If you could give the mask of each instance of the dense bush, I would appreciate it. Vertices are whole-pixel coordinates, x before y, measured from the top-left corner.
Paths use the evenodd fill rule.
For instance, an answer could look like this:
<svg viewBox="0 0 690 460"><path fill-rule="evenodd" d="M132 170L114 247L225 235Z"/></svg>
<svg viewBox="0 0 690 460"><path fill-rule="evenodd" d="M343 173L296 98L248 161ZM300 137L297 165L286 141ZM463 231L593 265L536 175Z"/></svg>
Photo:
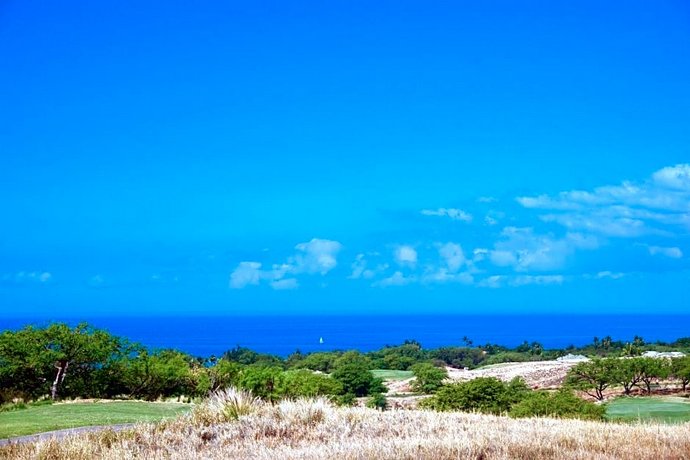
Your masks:
<svg viewBox="0 0 690 460"><path fill-rule="evenodd" d="M416 379L412 383L412 387L414 391L427 394L434 393L443 385L443 381L449 376L445 368L440 368L428 363L420 363L413 366L411 369Z"/></svg>
<svg viewBox="0 0 690 460"><path fill-rule="evenodd" d="M521 399L511 406L509 413L510 416L515 418L530 417L544 417L573 418L589 420L603 420L606 410L603 405L599 405L586 401L567 390L562 390L552 393L544 391L533 391L524 393Z"/></svg>
<svg viewBox="0 0 690 460"><path fill-rule="evenodd" d="M387 390L381 379L374 377L370 370L358 364L346 364L339 367L331 374L333 378L342 385L343 392L355 395L359 397L378 392L386 392Z"/></svg>
<svg viewBox="0 0 690 460"><path fill-rule="evenodd" d="M282 367L284 366L283 360L275 355L259 353L248 348L239 346L227 351L223 354L222 359L244 365L251 365L255 364L260 365Z"/></svg>
<svg viewBox="0 0 690 460"><path fill-rule="evenodd" d="M375 393L367 400L366 405L367 407L382 410L386 410L388 407L388 403L386 398L383 394L379 393Z"/></svg>
<svg viewBox="0 0 690 460"><path fill-rule="evenodd" d="M507 383L492 377L481 377L465 382L454 383L442 386L432 397L422 401L420 405L425 408L429 408L441 411L474 411L495 414L507 413L513 404L521 400L526 393L530 391L523 381L517 378Z"/></svg>
<svg viewBox="0 0 690 460"><path fill-rule="evenodd" d="M268 401L274 401L278 399L280 390L282 387L284 377L284 373L281 368L272 366L256 365L252 365L244 368L239 379L239 384L240 388L250 391L255 396Z"/></svg>
<svg viewBox="0 0 690 460"><path fill-rule="evenodd" d="M327 375L315 373L305 368L300 370L292 370L284 372L279 390L279 395L287 397L313 397L325 395L338 395L343 393L343 386L339 381Z"/></svg>
<svg viewBox="0 0 690 460"><path fill-rule="evenodd" d="M396 346L387 346L380 350L371 352L367 355L372 359L374 368L400 370L407 370L415 364L427 359L427 354L422 348L420 343L412 340L406 340L402 345Z"/></svg>
<svg viewBox="0 0 690 460"><path fill-rule="evenodd" d="M153 353L143 352L135 358L128 361L123 370L122 378L126 393L134 397L149 400L154 400L163 396L171 396L192 395L197 393L197 377L192 370L194 361L190 356L175 350L164 350Z"/></svg>
<svg viewBox="0 0 690 460"><path fill-rule="evenodd" d="M208 375L209 387L208 392L212 392L231 387L235 387L239 385L239 380L241 376L242 366L234 362L223 359L219 359L213 366L206 369L206 374Z"/></svg>
<svg viewBox="0 0 690 460"><path fill-rule="evenodd" d="M430 358L443 361L446 365L458 368L462 368L466 367L473 368L484 362L486 358L486 353L482 350L477 348L463 347L441 347L429 353Z"/></svg>
<svg viewBox="0 0 690 460"><path fill-rule="evenodd" d="M319 352L301 356L300 359L294 360L291 367L298 369L308 369L325 373L330 373L334 369L336 361L343 354L336 352Z"/></svg>

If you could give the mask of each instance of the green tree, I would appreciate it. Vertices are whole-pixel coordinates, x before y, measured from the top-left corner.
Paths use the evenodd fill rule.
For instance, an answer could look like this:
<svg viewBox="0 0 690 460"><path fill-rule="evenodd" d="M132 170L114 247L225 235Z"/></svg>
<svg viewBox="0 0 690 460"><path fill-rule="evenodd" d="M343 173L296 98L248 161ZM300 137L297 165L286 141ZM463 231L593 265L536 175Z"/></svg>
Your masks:
<svg viewBox="0 0 690 460"><path fill-rule="evenodd" d="M255 364L267 366L282 367L284 366L284 362L279 357L272 355L259 353L246 347L236 346L236 347L225 352L221 358L244 365L250 365Z"/></svg>
<svg viewBox="0 0 690 460"><path fill-rule="evenodd" d="M569 370L566 380L566 384L571 388L582 391L598 400L603 400L604 397L603 392L611 385L616 383L617 359L613 358L595 358L593 360L579 363Z"/></svg>
<svg viewBox="0 0 690 460"><path fill-rule="evenodd" d="M623 355L625 356L632 357L641 355L642 352L640 346L635 343L626 343L624 347L623 348Z"/></svg>
<svg viewBox="0 0 690 460"><path fill-rule="evenodd" d="M650 395L652 384L668 377L671 370L669 361L665 359L654 358L649 357L649 358L639 358L641 370L640 379L645 385L646 392Z"/></svg>
<svg viewBox="0 0 690 460"><path fill-rule="evenodd" d="M643 367L640 358L630 358L628 359L621 359L616 362L612 372L612 379L614 382L623 386L625 394L629 395L633 387L637 386L641 382L643 371Z"/></svg>
<svg viewBox="0 0 690 460"><path fill-rule="evenodd" d="M542 354L544 350L543 345L538 342L535 341L530 344L530 348L529 353L533 355L539 356L542 355Z"/></svg>
<svg viewBox="0 0 690 460"><path fill-rule="evenodd" d="M336 367L331 376L342 385L344 393L350 393L356 396L364 396L378 392L383 393L387 391L386 387L383 385L382 380L374 377L370 370L370 360L356 352L347 352L336 361Z"/></svg>
<svg viewBox="0 0 690 460"><path fill-rule="evenodd" d="M674 358L671 360L670 371L671 375L680 382L683 392L687 391L687 387L690 382L690 356L685 356L680 358Z"/></svg>
<svg viewBox="0 0 690 460"><path fill-rule="evenodd" d="M315 353L311 353L294 362L292 367L310 369L314 371L319 371L325 373L331 373L337 360L342 354L335 352L317 352Z"/></svg>
<svg viewBox="0 0 690 460"><path fill-rule="evenodd" d="M413 366L411 369L416 379L412 383L412 387L414 391L429 394L433 393L439 389L443 385L443 381L449 376L445 368L436 367L428 363L420 363Z"/></svg>
<svg viewBox="0 0 690 460"><path fill-rule="evenodd" d="M118 350L120 345L119 340L105 331L98 330L83 322L72 329L65 324L51 324L45 331L46 345L46 350L52 358L56 370L55 377L51 386L51 399L57 399L60 386L64 385L70 365L73 373L86 373L107 362Z"/></svg>
<svg viewBox="0 0 690 460"><path fill-rule="evenodd" d="M214 365L207 370L209 377L210 391L214 391L238 385L242 370L242 366L237 363L222 358L222 359L216 361L215 365Z"/></svg>
<svg viewBox="0 0 690 460"><path fill-rule="evenodd" d="M244 368L239 381L240 387L250 391L256 396L265 400L273 402L277 400L279 396L279 390L282 386L283 372L281 368L273 366L252 365Z"/></svg>
<svg viewBox="0 0 690 460"><path fill-rule="evenodd" d="M528 353L531 349L532 348L530 344L526 339L524 342L515 348L515 351L521 353Z"/></svg>
<svg viewBox="0 0 690 460"><path fill-rule="evenodd" d="M53 370L53 356L46 351L46 343L44 330L35 328L30 325L18 331L6 331L0 334L0 402L10 400L14 397L33 398L48 393Z"/></svg>
<svg viewBox="0 0 690 460"><path fill-rule="evenodd" d="M126 388L131 396L148 400L154 400L162 396L173 396L190 395L197 392L197 380L192 369L197 365L193 358L176 350L163 350L151 353L146 350L141 350L138 356L128 361L124 371L123 379Z"/></svg>
<svg viewBox="0 0 690 460"><path fill-rule="evenodd" d="M27 327L18 331L6 331L0 335L0 374L1 388L34 397L49 392L52 398L56 400L61 393L85 396L97 391L94 386L98 372L102 373L115 361L127 353L126 342L102 330L96 329L83 322L73 328L63 323L54 323L45 328Z"/></svg>
<svg viewBox="0 0 690 460"><path fill-rule="evenodd" d="M372 364L378 368L388 369L407 370L413 365L426 359L426 353L418 342L411 340L406 340L402 345L394 346L387 346L380 350L368 353L368 356L372 359Z"/></svg>
<svg viewBox="0 0 690 460"><path fill-rule="evenodd" d="M486 352L476 348L458 347L442 347L435 350L431 350L428 354L430 358L440 360L450 366L457 368L463 368L465 367L472 368L484 362L486 358Z"/></svg>

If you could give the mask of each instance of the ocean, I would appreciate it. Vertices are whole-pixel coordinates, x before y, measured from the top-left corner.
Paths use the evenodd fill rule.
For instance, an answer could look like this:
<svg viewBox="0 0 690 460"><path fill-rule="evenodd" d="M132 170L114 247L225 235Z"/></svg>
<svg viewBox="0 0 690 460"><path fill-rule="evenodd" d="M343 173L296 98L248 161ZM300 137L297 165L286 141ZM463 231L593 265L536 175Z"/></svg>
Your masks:
<svg viewBox="0 0 690 460"><path fill-rule="evenodd" d="M74 324L84 319L94 326L153 348L175 348L197 356L220 355L225 351L239 345L261 352L286 356L296 350L303 352L356 349L364 352L401 343L406 339L418 340L425 349L462 344L462 338L466 336L476 345L489 342L513 347L525 341L538 341L548 348L562 348L571 344L578 345L590 343L595 336L602 337L609 335L615 340L630 340L637 334L649 341L670 341L690 335L690 315L494 315L301 315L221 316L160 316L69 318L50 318ZM0 318L0 330L20 328L27 324L44 325L47 319L11 318Z"/></svg>

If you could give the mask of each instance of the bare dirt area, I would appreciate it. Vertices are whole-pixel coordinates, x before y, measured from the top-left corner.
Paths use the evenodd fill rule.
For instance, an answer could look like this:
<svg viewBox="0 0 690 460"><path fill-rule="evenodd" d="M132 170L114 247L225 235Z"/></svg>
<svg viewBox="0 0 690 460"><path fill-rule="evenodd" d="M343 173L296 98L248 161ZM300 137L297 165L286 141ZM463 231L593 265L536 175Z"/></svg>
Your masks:
<svg viewBox="0 0 690 460"><path fill-rule="evenodd" d="M516 377L520 377L525 380L526 384L535 389L552 389L560 387L563 383L570 368L576 365L579 361L536 361L534 362L517 362L500 364L473 370L464 370L447 367L449 378L456 381L464 381L473 379L479 377L494 377L504 381L509 381Z"/></svg>
<svg viewBox="0 0 690 460"><path fill-rule="evenodd" d="M516 377L521 377L532 389L554 389L560 387L564 381L569 369L580 361L538 361L534 362L517 362L505 363L472 370L465 370L446 367L450 381L465 381L480 377L494 377L504 381L509 381ZM413 393L411 385L414 378L402 380L384 382L389 390L388 395L409 395Z"/></svg>

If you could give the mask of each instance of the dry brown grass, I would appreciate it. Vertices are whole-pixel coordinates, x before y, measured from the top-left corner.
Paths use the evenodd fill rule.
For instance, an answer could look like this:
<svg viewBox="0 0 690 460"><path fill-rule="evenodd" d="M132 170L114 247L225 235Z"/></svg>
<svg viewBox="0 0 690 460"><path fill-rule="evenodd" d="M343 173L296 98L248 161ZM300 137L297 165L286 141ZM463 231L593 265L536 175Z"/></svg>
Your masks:
<svg viewBox="0 0 690 460"><path fill-rule="evenodd" d="M274 406L257 403L248 408L243 402L242 414L232 421L209 423L207 416L196 420L193 415L157 424L143 424L132 430L118 432L108 431L28 444L10 446L0 449L0 458L10 459L81 460L98 458L115 459L221 459L236 458L276 460L285 459L558 459L690 459L690 424L671 426L650 424L642 425L629 425L549 419L512 419L484 415L419 411L395 411L381 412L364 408L337 408L322 400L284 401ZM222 413L224 406L215 400L214 412Z"/></svg>

